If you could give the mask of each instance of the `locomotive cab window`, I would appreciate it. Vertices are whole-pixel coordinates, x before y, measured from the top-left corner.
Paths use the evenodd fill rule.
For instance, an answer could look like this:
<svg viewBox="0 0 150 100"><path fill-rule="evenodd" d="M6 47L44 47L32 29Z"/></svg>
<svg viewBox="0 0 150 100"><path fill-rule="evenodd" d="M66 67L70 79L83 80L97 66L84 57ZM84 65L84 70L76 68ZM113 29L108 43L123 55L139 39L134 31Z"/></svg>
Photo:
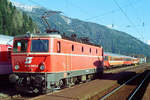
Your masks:
<svg viewBox="0 0 150 100"><path fill-rule="evenodd" d="M48 52L49 48L49 40L43 40L39 39L41 40L32 40L31 43L31 52Z"/></svg>
<svg viewBox="0 0 150 100"><path fill-rule="evenodd" d="M96 53L97 55L98 51L96 48Z"/></svg>
<svg viewBox="0 0 150 100"><path fill-rule="evenodd" d="M28 41L29 40L16 40L14 41L13 52L26 52L27 51Z"/></svg>

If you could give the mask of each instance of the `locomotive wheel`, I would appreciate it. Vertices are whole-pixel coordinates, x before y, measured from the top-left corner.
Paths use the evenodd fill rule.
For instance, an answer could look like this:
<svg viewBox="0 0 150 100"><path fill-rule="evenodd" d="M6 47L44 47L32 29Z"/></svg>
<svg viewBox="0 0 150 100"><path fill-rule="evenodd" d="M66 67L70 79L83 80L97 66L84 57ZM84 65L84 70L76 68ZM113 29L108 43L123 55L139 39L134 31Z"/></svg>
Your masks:
<svg viewBox="0 0 150 100"><path fill-rule="evenodd" d="M65 80L64 79L59 81L59 86L61 89L65 88Z"/></svg>

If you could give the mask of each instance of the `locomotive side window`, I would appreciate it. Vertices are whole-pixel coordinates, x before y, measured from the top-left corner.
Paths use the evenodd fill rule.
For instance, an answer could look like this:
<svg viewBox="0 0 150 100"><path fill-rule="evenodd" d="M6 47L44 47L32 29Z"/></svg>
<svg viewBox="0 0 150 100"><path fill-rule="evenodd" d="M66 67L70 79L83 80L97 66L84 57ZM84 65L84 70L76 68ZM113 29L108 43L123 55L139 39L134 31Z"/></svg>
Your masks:
<svg viewBox="0 0 150 100"><path fill-rule="evenodd" d="M32 40L31 43L31 52L48 52L49 48L49 40Z"/></svg>
<svg viewBox="0 0 150 100"><path fill-rule="evenodd" d="M89 51L91 54L92 51L90 47Z"/></svg>
<svg viewBox="0 0 150 100"><path fill-rule="evenodd" d="M61 51L61 44L59 40L57 43L57 52L60 53Z"/></svg>
<svg viewBox="0 0 150 100"><path fill-rule="evenodd" d="M84 48L82 46L82 52L84 52Z"/></svg>
<svg viewBox="0 0 150 100"><path fill-rule="evenodd" d="M15 40L13 48L13 52L26 52L27 51L28 41L29 40Z"/></svg>
<svg viewBox="0 0 150 100"><path fill-rule="evenodd" d="M98 51L96 48L96 53L97 55Z"/></svg>
<svg viewBox="0 0 150 100"><path fill-rule="evenodd" d="M74 51L74 45L72 45L72 51Z"/></svg>

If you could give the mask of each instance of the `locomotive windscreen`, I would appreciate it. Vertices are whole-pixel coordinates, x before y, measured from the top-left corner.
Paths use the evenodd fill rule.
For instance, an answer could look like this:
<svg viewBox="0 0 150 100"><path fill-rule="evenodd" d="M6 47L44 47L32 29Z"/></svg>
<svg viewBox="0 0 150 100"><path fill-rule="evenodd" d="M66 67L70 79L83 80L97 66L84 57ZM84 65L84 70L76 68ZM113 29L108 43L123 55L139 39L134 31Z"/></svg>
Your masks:
<svg viewBox="0 0 150 100"><path fill-rule="evenodd" d="M26 52L27 51L28 41L29 40L16 40L14 41L13 52Z"/></svg>
<svg viewBox="0 0 150 100"><path fill-rule="evenodd" d="M32 40L31 43L31 52L48 52L49 46L49 41L47 40Z"/></svg>

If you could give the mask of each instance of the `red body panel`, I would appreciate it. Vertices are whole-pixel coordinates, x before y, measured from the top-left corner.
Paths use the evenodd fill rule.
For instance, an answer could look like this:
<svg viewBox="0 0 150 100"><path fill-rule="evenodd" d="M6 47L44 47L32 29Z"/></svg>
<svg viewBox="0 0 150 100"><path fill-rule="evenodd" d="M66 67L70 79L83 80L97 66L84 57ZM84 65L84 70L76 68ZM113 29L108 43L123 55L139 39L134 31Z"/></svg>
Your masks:
<svg viewBox="0 0 150 100"><path fill-rule="evenodd" d="M13 60L12 65L14 66L17 65L21 66L20 67L20 69L19 70L15 70L13 66L13 69L13 71L18 72L43 72L38 68L41 63L41 62L45 62L44 63L47 67L46 66L45 72L49 70L50 70L48 66L50 65L49 62L50 62L49 57L50 59L49 55L45 55L47 54L40 56L38 56L34 54L29 55L25 54L21 54L23 55L13 55L12 58L12 62ZM25 62L26 62L28 57L32 57L31 62L30 64L26 64Z"/></svg>
<svg viewBox="0 0 150 100"><path fill-rule="evenodd" d="M10 62L11 60L10 61L11 57L11 51L8 50L8 48L12 48L12 46L10 45L0 44L0 62Z"/></svg>
<svg viewBox="0 0 150 100"><path fill-rule="evenodd" d="M109 61L104 61L104 66L107 68L111 67L110 66Z"/></svg>
<svg viewBox="0 0 150 100"><path fill-rule="evenodd" d="M0 75L8 74L12 73L11 59L11 51L12 45L0 44Z"/></svg>
<svg viewBox="0 0 150 100"><path fill-rule="evenodd" d="M131 65L132 63L132 61L124 61L124 65Z"/></svg>
<svg viewBox="0 0 150 100"><path fill-rule="evenodd" d="M71 71L89 69L97 69L97 67L104 67L102 66L103 62L103 52L102 48L101 48L94 46L84 44L67 40L54 38L42 38L44 39L48 39L49 41L49 51L47 52L41 53L43 52L33 52L35 53L30 52L30 40L28 47L27 52L23 53L13 53L12 55L12 59L13 71L16 72L49 72L47 73L60 72ZM40 65L43 64L43 62L46 67L46 69L42 71L39 68ZM61 50L59 53L58 50L58 41L61 45ZM20 67L20 69L19 70L15 70L15 65L19 65ZM26 64L25 62L28 60L29 57L31 62L31 63ZM72 50L72 45L74 45L74 50ZM82 46L84 49L83 53L82 51ZM31 57L33 58L31 60L30 56ZM91 47L91 51L90 53L90 49ZM35 37L34 39L36 39ZM40 39L42 39L41 37Z"/></svg>

